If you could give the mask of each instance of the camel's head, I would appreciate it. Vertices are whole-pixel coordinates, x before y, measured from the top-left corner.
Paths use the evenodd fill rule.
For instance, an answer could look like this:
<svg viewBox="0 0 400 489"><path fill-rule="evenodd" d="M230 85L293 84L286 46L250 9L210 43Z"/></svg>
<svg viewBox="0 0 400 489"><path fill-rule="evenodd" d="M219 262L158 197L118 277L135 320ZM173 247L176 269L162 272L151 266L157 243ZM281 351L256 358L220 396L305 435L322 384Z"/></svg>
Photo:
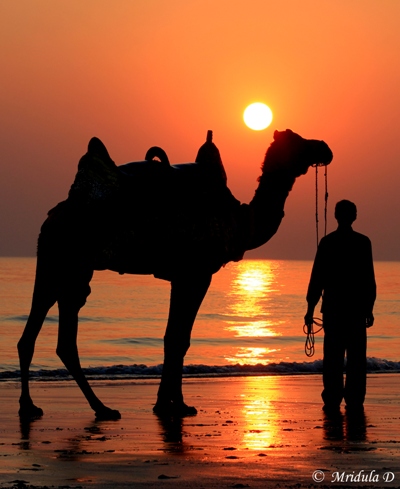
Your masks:
<svg viewBox="0 0 400 489"><path fill-rule="evenodd" d="M307 139L303 138L288 128L286 131L274 131L274 141L267 151L263 165L263 173L267 172L284 171L292 173L296 177L306 173L309 166L322 165L327 165L333 160L333 154L329 147L324 141Z"/></svg>

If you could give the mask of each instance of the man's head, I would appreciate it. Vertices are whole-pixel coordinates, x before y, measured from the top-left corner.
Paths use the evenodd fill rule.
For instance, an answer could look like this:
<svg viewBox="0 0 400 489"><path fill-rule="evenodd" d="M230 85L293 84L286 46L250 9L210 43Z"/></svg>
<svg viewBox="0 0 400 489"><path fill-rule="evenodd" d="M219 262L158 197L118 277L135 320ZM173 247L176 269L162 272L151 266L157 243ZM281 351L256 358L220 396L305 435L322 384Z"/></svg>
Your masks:
<svg viewBox="0 0 400 489"><path fill-rule="evenodd" d="M356 220L357 216L357 210L356 206L353 202L346 200L341 200L336 204L335 209L335 217L339 225L343 225L350 226Z"/></svg>

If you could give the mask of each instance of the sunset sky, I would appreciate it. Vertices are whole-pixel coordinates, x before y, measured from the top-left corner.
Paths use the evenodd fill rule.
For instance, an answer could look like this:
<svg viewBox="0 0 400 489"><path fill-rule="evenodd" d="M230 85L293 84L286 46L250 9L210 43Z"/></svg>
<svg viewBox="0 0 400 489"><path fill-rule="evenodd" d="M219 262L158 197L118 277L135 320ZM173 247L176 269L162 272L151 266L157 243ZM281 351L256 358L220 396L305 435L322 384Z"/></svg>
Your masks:
<svg viewBox="0 0 400 489"><path fill-rule="evenodd" d="M2 68L0 99L0 256L35 256L37 235L48 210L66 197L81 156L85 153L89 139L95 135L103 140L116 164L143 159L148 147L158 145L165 149L172 163L193 161L210 128L224 161L229 186L237 198L247 203L253 196L265 152L276 130L290 128L307 138L324 139L335 153L329 171L329 232L335 228L333 209L336 201L346 198L356 202L359 216L353 228L371 237L375 260L400 260L400 28L400 0L245 0L4 0L0 2L0 60ZM297 181L286 205L286 217L275 238L250 256L270 258L313 259L316 249L315 226L315 173L311 171ZM248 103L265 102L275 114L271 126L263 131L252 131L243 124L242 114ZM323 215L321 178L321 223Z"/></svg>

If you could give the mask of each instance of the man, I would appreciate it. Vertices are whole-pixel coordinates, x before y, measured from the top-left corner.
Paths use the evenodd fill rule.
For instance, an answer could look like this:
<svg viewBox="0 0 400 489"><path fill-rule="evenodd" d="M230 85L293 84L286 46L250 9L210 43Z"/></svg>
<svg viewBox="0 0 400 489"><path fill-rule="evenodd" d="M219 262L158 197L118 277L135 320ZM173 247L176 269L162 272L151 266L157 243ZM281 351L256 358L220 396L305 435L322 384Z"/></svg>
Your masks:
<svg viewBox="0 0 400 489"><path fill-rule="evenodd" d="M371 243L368 237L354 231L351 227L357 216L357 209L355 204L347 200L342 200L335 205L335 217L338 223L338 229L321 239L314 262L307 294L308 309L305 318L306 325L312 325L314 310L322 294L322 307L324 334L323 382L324 388L322 394L325 412L338 412L342 399L346 401L346 409L354 411L362 410L366 391L366 354L367 338L366 329L374 324L373 308L376 296L376 287L373 264ZM346 380L344 385L343 372L345 353L347 357Z"/></svg>

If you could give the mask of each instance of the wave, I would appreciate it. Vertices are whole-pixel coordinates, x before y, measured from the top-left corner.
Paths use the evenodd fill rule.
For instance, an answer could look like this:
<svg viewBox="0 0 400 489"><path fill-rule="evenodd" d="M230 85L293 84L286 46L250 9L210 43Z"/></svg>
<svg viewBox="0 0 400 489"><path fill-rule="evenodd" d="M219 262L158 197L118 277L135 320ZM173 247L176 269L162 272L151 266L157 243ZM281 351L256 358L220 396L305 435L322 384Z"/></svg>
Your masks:
<svg viewBox="0 0 400 489"><path fill-rule="evenodd" d="M79 318L80 323L87 322L112 323L123 322L128 320L131 321L133 320L130 318L107 317L101 316L97 317L81 316ZM1 321L5 322L7 321L11 322L26 323L29 317L28 315L22 315L18 316L4 316L0 317ZM58 315L49 315L45 317L45 322L58 323L59 319ZM155 320L152 318L137 318L136 320L142 322Z"/></svg>
<svg viewBox="0 0 400 489"><path fill-rule="evenodd" d="M239 376L317 374L322 373L322 360L316 360L312 362L286 362L252 365L237 365L213 366L200 364L184 366L183 372L185 377L228 377ZM159 378L162 372L162 365L148 366L141 364L120 365L85 368L83 370L88 379L97 380L111 380ZM367 359L367 373L400 373L400 361L392 361L373 357ZM72 378L66 369L57 369L53 370L41 369L30 371L30 379L38 381L48 381L71 380ZM0 371L0 381L17 381L20 377L20 370Z"/></svg>

